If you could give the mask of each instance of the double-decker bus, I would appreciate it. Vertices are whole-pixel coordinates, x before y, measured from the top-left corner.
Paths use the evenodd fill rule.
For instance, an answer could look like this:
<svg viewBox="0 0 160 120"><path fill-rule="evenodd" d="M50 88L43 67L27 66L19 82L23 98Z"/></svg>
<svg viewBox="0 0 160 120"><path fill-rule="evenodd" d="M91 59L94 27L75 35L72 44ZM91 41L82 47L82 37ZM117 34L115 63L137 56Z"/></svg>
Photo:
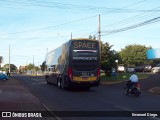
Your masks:
<svg viewBox="0 0 160 120"><path fill-rule="evenodd" d="M85 39L80 38L82 39L73 39L68 41L58 48L54 50L47 53L46 56L46 67L45 78L47 82L47 84L54 83L60 88L65 89L63 88L72 87L81 87L89 89L91 87L98 86L100 82L100 51L99 42L95 40Z"/></svg>

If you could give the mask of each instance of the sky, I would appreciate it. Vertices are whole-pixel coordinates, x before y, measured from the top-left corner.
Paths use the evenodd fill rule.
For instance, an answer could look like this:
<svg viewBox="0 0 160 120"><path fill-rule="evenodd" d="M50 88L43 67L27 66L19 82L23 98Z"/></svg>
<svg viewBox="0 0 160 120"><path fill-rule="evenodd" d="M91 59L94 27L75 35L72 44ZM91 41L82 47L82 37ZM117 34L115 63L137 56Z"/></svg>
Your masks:
<svg viewBox="0 0 160 120"><path fill-rule="evenodd" d="M9 63L9 45L10 47L10 63L16 65L17 67L27 65L33 63L37 66L41 65L45 58L46 53L60 46L71 38L71 32L73 38L88 38L90 35L98 37L99 15L100 15L101 40L103 43L107 42L111 45L113 45L112 49L118 51L125 48L125 46L133 44L137 44L144 45L147 47L151 46L153 48L160 48L160 29L160 0L133 0L135 1L127 0L63 0L4 0L0 2L0 54L3 58L3 64Z"/></svg>

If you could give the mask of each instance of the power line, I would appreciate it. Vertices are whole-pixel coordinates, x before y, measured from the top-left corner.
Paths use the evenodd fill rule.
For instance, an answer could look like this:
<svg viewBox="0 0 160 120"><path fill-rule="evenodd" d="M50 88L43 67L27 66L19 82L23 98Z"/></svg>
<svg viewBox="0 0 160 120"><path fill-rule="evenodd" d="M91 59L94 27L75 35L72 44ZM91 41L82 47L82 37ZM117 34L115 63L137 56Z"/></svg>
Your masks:
<svg viewBox="0 0 160 120"><path fill-rule="evenodd" d="M125 6L120 9L122 9L132 6L133 6L140 3L147 1L148 0L143 0L138 2L137 2L130 5ZM92 36L96 36L98 34L96 29L96 32L89 33L91 34L89 35L95 34ZM103 13L100 15L104 15L111 12L115 11L116 10L111 10L111 11ZM148 12L154 11L154 9L149 11ZM85 33L85 35L86 35L86 34ZM84 35L83 34L83 36L84 36Z"/></svg>
<svg viewBox="0 0 160 120"><path fill-rule="evenodd" d="M90 19L98 16L99 15L95 15L93 16L92 16L80 19L68 22L56 25L52 26L45 27L34 29L22 31L17 32L5 33L0 34L0 35L13 34L17 34L29 32L40 31L38 30L48 29L61 26L70 24L84 20ZM125 8L136 5L137 4L141 3L147 0L143 0L138 2L122 7L123 8ZM111 11L100 14L102 15L115 11L113 10Z"/></svg>
<svg viewBox="0 0 160 120"><path fill-rule="evenodd" d="M103 27L115 26L115 25L119 25L119 24L122 25L125 24L126 25L127 23L134 22L136 20L140 21L140 19L142 19L148 17L152 15L153 16L154 14L156 15L157 13L153 12L153 13L148 12L146 13L146 12L143 12L143 13L139 14L120 21L113 23L106 26L103 26ZM156 7L157 8L151 9L151 10L156 10L159 9L160 7ZM149 14L148 14L149 13ZM122 24L123 23L123 24Z"/></svg>
<svg viewBox="0 0 160 120"><path fill-rule="evenodd" d="M133 16L123 20L110 24L106 26L101 27L103 28L112 26L116 26L115 25L119 27L120 26L128 24L131 24L131 22L136 22L136 20L139 21L142 19L142 20L147 18L148 17L155 15L157 15L157 13L152 13L146 14L146 12L143 12L143 13ZM87 33L90 35L96 36L98 34L96 30L95 31L91 33ZM151 10L156 10L160 8L160 7L157 7ZM102 31L103 33L103 30Z"/></svg>
<svg viewBox="0 0 160 120"><path fill-rule="evenodd" d="M85 18L79 19L77 20L64 23L52 26L44 27L30 30L22 31L18 32L4 33L0 34L0 35L13 34L17 34L29 32L40 31L38 30L48 29L61 26L70 24L84 20L96 17L99 15L94 15L96 16L93 16Z"/></svg>
<svg viewBox="0 0 160 120"><path fill-rule="evenodd" d="M149 10L138 10L130 9L118 8L114 8L100 7L90 6L82 5L70 4L62 3L50 2L38 0L32 0L28 1L24 0L26 1L4 1L6 2L1 5L18 5L31 6L42 7L49 8L53 8L66 9L64 10L68 9L72 10L73 13L73 9L84 11L83 10L86 12L87 10L90 11L98 11L98 12L106 10L113 10L115 12L138 12L151 11ZM128 6L132 6L143 2L147 0L143 0L143 1L138 2L131 5ZM159 12L158 9L157 11Z"/></svg>
<svg viewBox="0 0 160 120"><path fill-rule="evenodd" d="M62 36L58 36L52 37L41 37L37 36L39 37L31 37L19 38L15 37L17 38L9 37L2 38L4 37L0 38L2 41L2 39L9 40L7 39L12 40L28 40L26 41L31 40L43 39L47 40L45 39L57 38L61 38ZM69 37L69 34L68 36L64 36L63 37Z"/></svg>
<svg viewBox="0 0 160 120"><path fill-rule="evenodd" d="M103 33L107 33L102 35L103 36L111 34L125 31L139 27L149 24L153 23L158 22L160 21L160 17L157 17L152 19L136 24L128 27L112 30L103 32Z"/></svg>

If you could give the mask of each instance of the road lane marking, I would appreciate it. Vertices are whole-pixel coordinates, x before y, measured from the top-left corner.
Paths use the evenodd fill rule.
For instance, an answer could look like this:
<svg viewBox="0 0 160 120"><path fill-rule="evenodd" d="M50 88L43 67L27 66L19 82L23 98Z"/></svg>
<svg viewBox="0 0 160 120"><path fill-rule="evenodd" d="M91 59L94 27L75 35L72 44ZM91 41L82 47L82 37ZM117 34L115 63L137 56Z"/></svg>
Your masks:
<svg viewBox="0 0 160 120"><path fill-rule="evenodd" d="M31 80L36 81L36 83L32 83L32 85L45 84L46 84L46 81L43 79L39 79L31 78Z"/></svg>
<svg viewBox="0 0 160 120"><path fill-rule="evenodd" d="M120 108L120 109L132 112L134 110L131 110L127 108L125 108L117 105L114 107L119 108Z"/></svg>
<svg viewBox="0 0 160 120"><path fill-rule="evenodd" d="M61 118L56 116L54 113L55 112L51 112L51 108L50 110L44 103L41 103L44 108L57 120L63 120Z"/></svg>
<svg viewBox="0 0 160 120"><path fill-rule="evenodd" d="M32 80L40 82L42 81L46 81L43 79L38 79L32 78Z"/></svg>
<svg viewBox="0 0 160 120"><path fill-rule="evenodd" d="M32 83L32 85L37 85L42 84L46 84L46 82L40 82L38 83Z"/></svg>

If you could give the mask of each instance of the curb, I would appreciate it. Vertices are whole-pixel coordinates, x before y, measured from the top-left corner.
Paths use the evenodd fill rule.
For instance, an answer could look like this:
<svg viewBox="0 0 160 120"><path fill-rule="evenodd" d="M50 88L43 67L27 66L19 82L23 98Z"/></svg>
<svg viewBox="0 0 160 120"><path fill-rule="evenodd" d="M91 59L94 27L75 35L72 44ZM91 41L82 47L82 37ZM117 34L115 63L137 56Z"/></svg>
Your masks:
<svg viewBox="0 0 160 120"><path fill-rule="evenodd" d="M125 80L121 81L113 82L105 81L101 81L100 84L103 85L108 85L115 84L128 81L129 80Z"/></svg>
<svg viewBox="0 0 160 120"><path fill-rule="evenodd" d="M150 89L149 88L149 92L154 93L156 93L160 94L160 87L154 87Z"/></svg>
<svg viewBox="0 0 160 120"><path fill-rule="evenodd" d="M148 90L148 91L152 93L155 93L160 94L160 87L154 87ZM104 85L110 85L119 83L127 81L128 80L124 80L124 81L113 82L109 82L105 81L104 83L104 81L99 84Z"/></svg>
<svg viewBox="0 0 160 120"><path fill-rule="evenodd" d="M115 82L107 81L101 81L100 84L103 85L107 85L119 83L129 81L127 80L124 80ZM143 78L139 78L139 80L142 80L146 78L147 77L141 77Z"/></svg>

